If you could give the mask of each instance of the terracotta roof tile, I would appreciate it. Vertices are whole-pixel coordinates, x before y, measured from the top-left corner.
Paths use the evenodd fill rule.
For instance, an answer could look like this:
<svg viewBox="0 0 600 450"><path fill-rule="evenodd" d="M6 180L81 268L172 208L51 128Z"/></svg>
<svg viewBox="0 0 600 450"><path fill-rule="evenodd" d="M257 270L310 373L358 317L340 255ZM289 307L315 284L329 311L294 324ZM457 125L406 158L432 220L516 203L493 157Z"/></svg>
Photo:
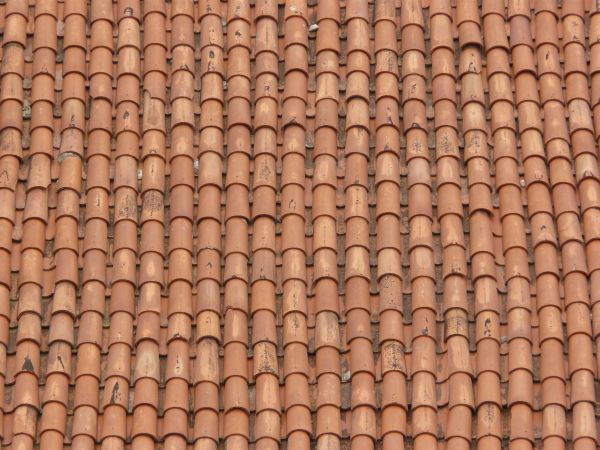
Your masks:
<svg viewBox="0 0 600 450"><path fill-rule="evenodd" d="M592 1L308 0L171 0L6 0L0 4L0 411L0 439L4 447L18 449L184 449L188 448L325 449L593 449L598 445L597 380L600 327L600 121L600 7Z"/></svg>

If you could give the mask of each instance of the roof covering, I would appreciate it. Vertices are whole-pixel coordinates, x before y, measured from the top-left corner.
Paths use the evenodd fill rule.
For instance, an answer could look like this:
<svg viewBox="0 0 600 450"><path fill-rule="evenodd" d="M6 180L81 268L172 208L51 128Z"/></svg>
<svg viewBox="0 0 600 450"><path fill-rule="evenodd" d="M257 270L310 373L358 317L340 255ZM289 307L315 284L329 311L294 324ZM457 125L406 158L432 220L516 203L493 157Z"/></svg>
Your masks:
<svg viewBox="0 0 600 450"><path fill-rule="evenodd" d="M0 439L3 449L137 449L432 450L597 449L600 312L600 2L579 0L374 0L1 0L0 13Z"/></svg>

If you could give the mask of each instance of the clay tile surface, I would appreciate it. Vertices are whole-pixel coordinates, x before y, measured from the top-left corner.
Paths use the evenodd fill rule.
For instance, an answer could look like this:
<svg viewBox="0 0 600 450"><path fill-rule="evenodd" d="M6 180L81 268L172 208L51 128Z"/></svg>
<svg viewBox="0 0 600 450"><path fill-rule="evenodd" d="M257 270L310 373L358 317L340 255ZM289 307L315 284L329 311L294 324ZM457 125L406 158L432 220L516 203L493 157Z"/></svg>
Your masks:
<svg viewBox="0 0 600 450"><path fill-rule="evenodd" d="M0 0L0 445L6 450L149 450L153 449L422 450L589 450L600 448L600 352L600 2L587 0Z"/></svg>

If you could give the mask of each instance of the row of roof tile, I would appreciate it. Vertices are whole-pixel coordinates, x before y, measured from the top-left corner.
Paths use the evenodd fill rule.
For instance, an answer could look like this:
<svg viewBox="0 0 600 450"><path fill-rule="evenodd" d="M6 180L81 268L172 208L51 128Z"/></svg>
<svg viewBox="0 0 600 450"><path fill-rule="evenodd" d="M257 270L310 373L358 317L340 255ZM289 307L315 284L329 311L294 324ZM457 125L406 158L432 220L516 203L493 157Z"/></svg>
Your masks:
<svg viewBox="0 0 600 450"><path fill-rule="evenodd" d="M596 388L600 326L600 174L598 165L600 9L589 1L444 0L308 1L132 0L8 0L0 6L0 393L0 437L7 448L219 448L435 448L482 449L593 448L597 446Z"/></svg>

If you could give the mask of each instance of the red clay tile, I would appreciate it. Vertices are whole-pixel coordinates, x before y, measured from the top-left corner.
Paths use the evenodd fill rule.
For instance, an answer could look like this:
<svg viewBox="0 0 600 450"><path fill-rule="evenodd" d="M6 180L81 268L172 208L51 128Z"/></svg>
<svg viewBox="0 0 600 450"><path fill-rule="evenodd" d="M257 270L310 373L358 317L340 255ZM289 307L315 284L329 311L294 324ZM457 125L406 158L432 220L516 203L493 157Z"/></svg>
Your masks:
<svg viewBox="0 0 600 450"><path fill-rule="evenodd" d="M436 375L436 326L435 271L433 255L431 175L427 136L425 106L427 101L425 89L419 89L425 80L424 27L423 12L419 1L405 2L401 10L401 47L402 55L401 68L402 86L403 130L406 140L406 162L409 175L407 182L409 241L408 251L412 325L411 353L412 405L412 432L415 449L420 450L436 445L437 426Z"/></svg>
<svg viewBox="0 0 600 450"><path fill-rule="evenodd" d="M7 1L0 5L0 397L0 439L6 448L148 449L301 448L591 449L597 447L596 384L600 330L600 172L598 168L600 9L592 1L348 1L82 0Z"/></svg>
<svg viewBox="0 0 600 450"><path fill-rule="evenodd" d="M336 204L337 170L338 157L337 146L339 95L339 42L338 38L340 23L339 15L334 2L322 2L317 8L316 56L317 66L324 68L316 73L316 117L315 144L313 158L315 169L313 183L313 239L314 271L313 288L316 302L315 331L316 372L317 386L317 410L315 436L318 446L339 446L342 433L340 392L341 388L340 339L340 311L338 299L338 274L337 267L338 251L336 235L337 225Z"/></svg>

